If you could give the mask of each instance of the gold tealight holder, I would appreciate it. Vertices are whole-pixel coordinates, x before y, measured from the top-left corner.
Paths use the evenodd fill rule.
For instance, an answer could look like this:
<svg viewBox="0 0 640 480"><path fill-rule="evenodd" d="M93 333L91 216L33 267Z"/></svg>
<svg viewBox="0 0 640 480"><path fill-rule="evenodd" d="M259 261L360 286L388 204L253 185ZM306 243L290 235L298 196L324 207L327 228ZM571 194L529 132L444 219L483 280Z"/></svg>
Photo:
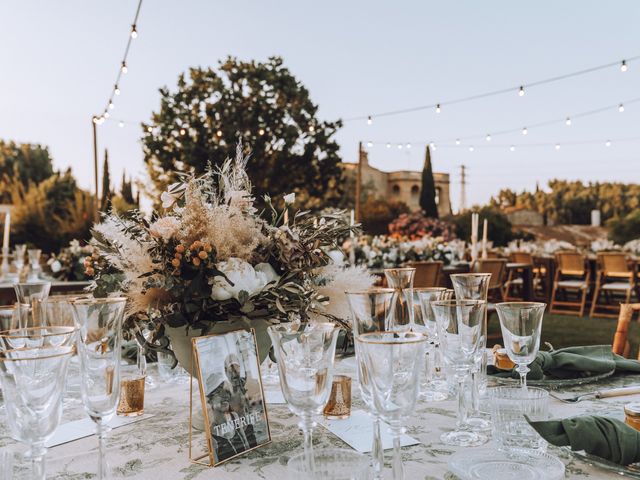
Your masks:
<svg viewBox="0 0 640 480"><path fill-rule="evenodd" d="M349 376L341 375L334 375L330 396L323 412L324 416L329 419L345 419L349 417L351 412L351 379Z"/></svg>

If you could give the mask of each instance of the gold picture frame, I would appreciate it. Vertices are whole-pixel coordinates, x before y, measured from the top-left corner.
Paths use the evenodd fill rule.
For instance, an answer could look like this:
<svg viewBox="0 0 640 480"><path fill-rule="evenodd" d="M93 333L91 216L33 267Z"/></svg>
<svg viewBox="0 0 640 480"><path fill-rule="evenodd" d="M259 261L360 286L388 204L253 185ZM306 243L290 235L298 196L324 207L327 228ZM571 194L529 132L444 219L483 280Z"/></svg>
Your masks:
<svg viewBox="0 0 640 480"><path fill-rule="evenodd" d="M261 377L257 343L254 329L240 329L235 331L192 338L192 355L190 385L189 446L189 459L193 463L210 467L217 466L255 449L272 442L265 399ZM197 377L204 421L205 449L194 457L193 448L193 376ZM207 356L207 348L216 354ZM254 396L249 403L249 395ZM226 357L222 356L226 350Z"/></svg>

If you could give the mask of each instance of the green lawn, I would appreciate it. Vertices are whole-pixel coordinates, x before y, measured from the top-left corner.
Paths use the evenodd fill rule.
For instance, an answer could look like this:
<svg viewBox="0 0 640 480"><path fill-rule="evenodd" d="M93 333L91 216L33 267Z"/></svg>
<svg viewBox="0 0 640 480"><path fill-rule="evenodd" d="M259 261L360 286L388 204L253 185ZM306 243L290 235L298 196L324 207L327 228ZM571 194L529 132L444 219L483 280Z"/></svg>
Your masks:
<svg viewBox="0 0 640 480"><path fill-rule="evenodd" d="M542 342L550 342L556 349L570 346L581 345L612 344L617 323L617 319L607 319L570 316L546 314L543 321L542 332L541 349L545 349ZM640 341L640 327L636 321L632 321L629 331L629 340L631 344L631 354L635 359ZM502 343L499 322L496 314L493 314L489 320L488 331L489 335L494 334L500 335L498 339L493 340L489 338L488 344Z"/></svg>

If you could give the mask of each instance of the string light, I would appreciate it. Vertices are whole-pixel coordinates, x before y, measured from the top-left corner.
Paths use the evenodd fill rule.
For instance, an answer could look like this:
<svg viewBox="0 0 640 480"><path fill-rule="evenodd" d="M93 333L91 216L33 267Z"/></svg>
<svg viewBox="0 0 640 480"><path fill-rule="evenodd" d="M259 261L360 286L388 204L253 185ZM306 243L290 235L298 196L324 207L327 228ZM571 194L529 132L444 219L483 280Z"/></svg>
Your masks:
<svg viewBox="0 0 640 480"><path fill-rule="evenodd" d="M113 110L115 107L114 103L111 101L110 101L108 106L109 108L109 109Z"/></svg>
<svg viewBox="0 0 640 480"><path fill-rule="evenodd" d="M515 147L514 145L511 145L509 149L511 152L514 152L516 148Z"/></svg>
<svg viewBox="0 0 640 480"><path fill-rule="evenodd" d="M469 152L473 152L474 151L474 147L473 146L469 146L469 149L468 147Z"/></svg>
<svg viewBox="0 0 640 480"><path fill-rule="evenodd" d="M398 144L397 147L400 151L403 147L403 146L402 144Z"/></svg>
<svg viewBox="0 0 640 480"><path fill-rule="evenodd" d="M367 147L370 148L373 146L373 143L370 141L367 142Z"/></svg>
<svg viewBox="0 0 640 480"><path fill-rule="evenodd" d="M387 149L391 148L391 144L389 143L387 143L386 146Z"/></svg>
<svg viewBox="0 0 640 480"><path fill-rule="evenodd" d="M608 140L605 142L605 146L608 147L612 146L611 145L611 141L609 140Z"/></svg>
<svg viewBox="0 0 640 480"><path fill-rule="evenodd" d="M461 142L460 139L456 139L455 142L456 145L460 145Z"/></svg>
<svg viewBox="0 0 640 480"><path fill-rule="evenodd" d="M620 67L621 72L625 73L628 69L628 66L625 60L622 60Z"/></svg>
<svg viewBox="0 0 640 480"><path fill-rule="evenodd" d="M407 143L406 146L407 149L411 149L411 143Z"/></svg>
<svg viewBox="0 0 640 480"><path fill-rule="evenodd" d="M521 97L525 95L525 93L524 86L520 86L518 93L519 96Z"/></svg>
<svg viewBox="0 0 640 480"><path fill-rule="evenodd" d="M441 105L438 103L436 106L436 113L439 113L437 114L441 113Z"/></svg>
<svg viewBox="0 0 640 480"><path fill-rule="evenodd" d="M623 104L621 102L618 107L618 111L621 113L624 112L625 108Z"/></svg>
<svg viewBox="0 0 640 480"><path fill-rule="evenodd" d="M116 83L114 90L114 94L117 96L119 96L121 92L120 93L120 89L118 85Z"/></svg>
<svg viewBox="0 0 640 480"><path fill-rule="evenodd" d="M567 117L565 121L565 123L567 126L571 126L572 122L571 118L569 117Z"/></svg>
<svg viewBox="0 0 640 480"><path fill-rule="evenodd" d="M489 134L487 134L485 138L486 141L489 142L491 141L491 135Z"/></svg>
<svg viewBox="0 0 640 480"><path fill-rule="evenodd" d="M124 122L122 121L121 120L118 124L119 127L122 128L124 127Z"/></svg>
<svg viewBox="0 0 640 480"><path fill-rule="evenodd" d="M109 112L104 112L103 114L103 118L108 119L110 116Z"/></svg>
<svg viewBox="0 0 640 480"><path fill-rule="evenodd" d="M138 35L137 29L135 24L132 25L131 33L131 35L130 33L132 39L136 39Z"/></svg>
<svg viewBox="0 0 640 480"><path fill-rule="evenodd" d="M432 149L435 149L436 145L435 142L430 142L429 145Z"/></svg>
<svg viewBox="0 0 640 480"><path fill-rule="evenodd" d="M437 150L437 146L436 144L432 144L432 148L434 152L435 151Z"/></svg>
<svg viewBox="0 0 640 480"><path fill-rule="evenodd" d="M555 144L555 150L559 150L560 148L560 144Z"/></svg>
<svg viewBox="0 0 640 480"><path fill-rule="evenodd" d="M372 124L372 117L370 116L368 116L367 120L367 124L370 125Z"/></svg>
<svg viewBox="0 0 640 480"><path fill-rule="evenodd" d="M528 130L527 127L522 128L522 132L521 130L522 135L526 135L528 134Z"/></svg>
<svg viewBox="0 0 640 480"><path fill-rule="evenodd" d="M128 72L128 68L125 61L122 61L121 66L121 71L124 75L125 74Z"/></svg>

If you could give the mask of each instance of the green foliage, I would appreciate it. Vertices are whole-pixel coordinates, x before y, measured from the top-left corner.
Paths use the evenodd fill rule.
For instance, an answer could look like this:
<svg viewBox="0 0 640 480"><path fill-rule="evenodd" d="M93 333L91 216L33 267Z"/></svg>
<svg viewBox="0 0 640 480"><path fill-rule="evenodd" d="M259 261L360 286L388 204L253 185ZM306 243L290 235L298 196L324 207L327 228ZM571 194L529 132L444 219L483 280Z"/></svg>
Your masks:
<svg viewBox="0 0 640 480"><path fill-rule="evenodd" d="M403 213L408 213L410 210L408 206L402 202L388 201L386 199L369 196L363 203L361 207L361 223L364 232L371 235L387 234L389 224Z"/></svg>
<svg viewBox="0 0 640 480"><path fill-rule="evenodd" d="M507 189L501 190L498 195L491 200L490 204L504 209L510 207L525 208L539 212L557 224L590 224L591 209L600 209L604 221L616 217L622 217L628 214L640 206L640 185L636 184L610 183L591 183L585 184L580 181L552 180L548 182L549 191L542 191L517 193Z"/></svg>
<svg viewBox="0 0 640 480"><path fill-rule="evenodd" d="M203 173L208 163L219 166L228 158L233 158L238 140L251 147L252 155L248 163L248 171L257 199L268 193L275 198L295 190L297 202L305 208L317 208L335 205L339 200L342 174L339 164L338 146L333 137L341 122L322 122L316 117L318 108L310 99L308 90L283 66L283 60L274 56L266 62L244 62L230 57L220 63L217 71L210 68L191 68L187 74L180 75L176 91L172 92L167 88L160 89L161 103L159 111L153 114L151 122L143 125L143 148L148 171L156 191L164 191L169 184L177 181L176 171L191 171L197 174Z"/></svg>
<svg viewBox="0 0 640 480"><path fill-rule="evenodd" d="M422 182L420 196L420 206L424 213L427 217L436 218L439 216L436 202L435 187L431 159L430 149L428 145L426 148L425 161L422 174Z"/></svg>
<svg viewBox="0 0 640 480"><path fill-rule="evenodd" d="M607 226L609 229L609 238L616 243L620 245L632 240L640 238L640 210L636 210L623 217L614 217L607 222Z"/></svg>
<svg viewBox="0 0 640 480"><path fill-rule="evenodd" d="M484 219L488 219L488 236L490 241L492 241L494 246L505 246L509 242L515 238L510 221L497 207L486 206L479 209L475 208L467 211L453 218L453 222L456 228L457 237L469 243L471 235L471 214L476 211L480 216L480 230L478 233L480 239L482 234L482 224Z"/></svg>
<svg viewBox="0 0 640 480"><path fill-rule="evenodd" d="M7 177L11 179L18 179L23 185L27 185L31 182L35 183L39 183L50 177L53 173L52 159L47 148L36 144L17 144L13 141L7 142L0 140L0 177Z"/></svg>
<svg viewBox="0 0 640 480"><path fill-rule="evenodd" d="M102 187L101 194L102 192L100 209L102 212L106 212L110 209L111 205L112 192L111 191L110 176L108 158L108 151L106 148L105 150L103 168Z"/></svg>

